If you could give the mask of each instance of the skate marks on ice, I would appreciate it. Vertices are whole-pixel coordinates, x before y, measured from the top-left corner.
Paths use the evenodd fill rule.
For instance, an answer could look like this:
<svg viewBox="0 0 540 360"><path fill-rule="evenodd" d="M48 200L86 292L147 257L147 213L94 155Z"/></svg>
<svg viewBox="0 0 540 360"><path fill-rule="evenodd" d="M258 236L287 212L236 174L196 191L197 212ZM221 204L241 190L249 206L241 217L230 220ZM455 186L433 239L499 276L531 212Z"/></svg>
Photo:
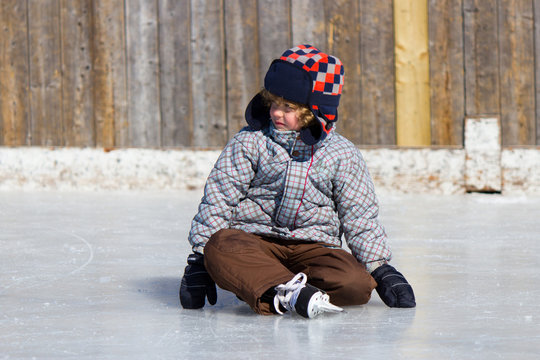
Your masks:
<svg viewBox="0 0 540 360"><path fill-rule="evenodd" d="M11 254L10 259L11 262L21 264L28 264L27 269L31 271L31 274L22 274L6 268L6 272L12 274L9 280L5 279L0 290L0 295L5 294L9 290L10 293L19 292L39 287L46 287L54 283L76 274L88 266L92 261L94 257L94 251L92 245L83 237L73 232L69 232L51 227L45 226L37 231L40 239L25 239L23 243L19 241L15 244L16 248ZM45 252L48 246L56 248L47 250L58 255L61 258L55 261L56 267L49 270L51 271L43 271L51 261L50 257L45 258L36 254ZM69 268L80 263L86 252L87 258L85 262L74 269L69 271ZM42 244L48 239L54 239L52 243ZM61 249L57 249L60 243L63 244ZM41 242L32 246L36 240ZM74 244L72 240L76 240Z"/></svg>
<svg viewBox="0 0 540 360"><path fill-rule="evenodd" d="M218 304L198 310L186 310L179 307L178 289L190 249L187 236L200 196L151 194L37 193L0 193L0 358L149 358L153 358L250 359L275 359L277 353L296 359L378 358L399 359L482 359L505 358L536 359L540 349L540 227L540 199L479 195L449 197L388 195L381 197L381 218L389 234L394 254L393 262L406 276L414 288L418 306L414 309L391 309L386 307L374 292L369 303L363 306L345 308L346 313L328 314L309 320L293 314L282 316L259 316L233 294L218 288Z"/></svg>

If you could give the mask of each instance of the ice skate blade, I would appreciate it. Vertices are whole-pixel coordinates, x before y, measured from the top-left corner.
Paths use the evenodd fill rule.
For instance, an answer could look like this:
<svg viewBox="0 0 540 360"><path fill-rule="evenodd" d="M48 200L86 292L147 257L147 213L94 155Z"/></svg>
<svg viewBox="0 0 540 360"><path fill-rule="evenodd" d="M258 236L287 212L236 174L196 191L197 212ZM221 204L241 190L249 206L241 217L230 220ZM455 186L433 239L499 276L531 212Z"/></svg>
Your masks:
<svg viewBox="0 0 540 360"><path fill-rule="evenodd" d="M344 311L343 310L343 308L337 306L330 303L322 303L324 304L319 304L314 306L321 310L320 311L326 312L330 312L335 313Z"/></svg>
<svg viewBox="0 0 540 360"><path fill-rule="evenodd" d="M330 303L327 295L314 296L308 307L308 318L313 318L325 312L334 313L342 312L343 310L342 308L337 306Z"/></svg>

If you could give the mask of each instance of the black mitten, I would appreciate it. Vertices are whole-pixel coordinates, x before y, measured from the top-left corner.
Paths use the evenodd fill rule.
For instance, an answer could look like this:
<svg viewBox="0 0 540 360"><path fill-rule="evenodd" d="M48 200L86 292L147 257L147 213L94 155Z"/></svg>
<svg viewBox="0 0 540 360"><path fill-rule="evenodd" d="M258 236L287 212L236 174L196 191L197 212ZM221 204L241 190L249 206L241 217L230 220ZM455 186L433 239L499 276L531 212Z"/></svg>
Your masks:
<svg viewBox="0 0 540 360"><path fill-rule="evenodd" d="M202 308L205 304L205 298L208 297L208 302L212 305L216 304L217 298L216 285L206 270L204 264L204 256L197 253L193 253L188 256L187 263L179 291L180 301L183 307L187 309L195 309Z"/></svg>
<svg viewBox="0 0 540 360"><path fill-rule="evenodd" d="M376 289L380 297L387 306L392 307L408 308L416 306L414 293L412 288L403 275L390 265L384 264L373 271L371 274L377 283Z"/></svg>

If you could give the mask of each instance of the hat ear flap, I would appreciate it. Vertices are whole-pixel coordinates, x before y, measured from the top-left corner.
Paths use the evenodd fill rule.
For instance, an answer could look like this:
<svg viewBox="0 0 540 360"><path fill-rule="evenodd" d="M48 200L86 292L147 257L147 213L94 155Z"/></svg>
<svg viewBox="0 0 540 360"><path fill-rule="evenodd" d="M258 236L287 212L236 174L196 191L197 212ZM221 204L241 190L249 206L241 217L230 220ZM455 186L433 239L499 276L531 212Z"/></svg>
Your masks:
<svg viewBox="0 0 540 360"><path fill-rule="evenodd" d="M303 142L308 145L315 145L318 141L323 140L327 135L323 132L322 125L319 120L315 120L307 127L300 129L300 137Z"/></svg>
<svg viewBox="0 0 540 360"><path fill-rule="evenodd" d="M270 118L269 113L270 109L265 103L261 94L259 92L250 102L247 107L245 113L245 118L249 126L255 130L259 130L263 128L269 124Z"/></svg>
<svg viewBox="0 0 540 360"><path fill-rule="evenodd" d="M318 105L318 116L324 118L327 124L327 128L330 129L333 123L337 121L338 116L338 112L337 107L331 106L320 105L319 107Z"/></svg>

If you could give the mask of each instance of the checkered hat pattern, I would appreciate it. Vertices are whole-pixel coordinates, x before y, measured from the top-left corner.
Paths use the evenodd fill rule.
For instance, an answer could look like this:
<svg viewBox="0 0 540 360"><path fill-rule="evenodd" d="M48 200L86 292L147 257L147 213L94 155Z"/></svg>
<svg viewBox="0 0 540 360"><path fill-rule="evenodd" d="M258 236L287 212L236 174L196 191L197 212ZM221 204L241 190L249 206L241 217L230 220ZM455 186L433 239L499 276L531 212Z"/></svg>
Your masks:
<svg viewBox="0 0 540 360"><path fill-rule="evenodd" d="M284 52L280 58L280 60L286 61L307 71L311 77L313 83L311 100L308 104L315 115L321 122L321 128L325 134L329 133L335 121L337 121L337 109L344 82L344 68L340 60L336 57L322 52L312 45L299 45ZM324 122L328 125L323 126ZM326 136L321 134L323 138Z"/></svg>
<svg viewBox="0 0 540 360"><path fill-rule="evenodd" d="M280 58L273 61L265 76L264 85L265 89L274 94L288 100L307 105L319 121L311 124L306 128L300 130L300 137L307 145L312 145L324 139L330 132L338 117L338 107L344 81L344 67L338 58L324 53L310 45L299 45L285 51ZM264 106L259 94L252 99L246 110L245 119L253 129L260 129L269 123L269 109Z"/></svg>
<svg viewBox="0 0 540 360"><path fill-rule="evenodd" d="M310 45L299 45L284 52L280 58L304 69L309 72L313 80L313 91L322 93L326 95L341 95L344 80L344 69L340 60L333 56L323 53L316 48Z"/></svg>

